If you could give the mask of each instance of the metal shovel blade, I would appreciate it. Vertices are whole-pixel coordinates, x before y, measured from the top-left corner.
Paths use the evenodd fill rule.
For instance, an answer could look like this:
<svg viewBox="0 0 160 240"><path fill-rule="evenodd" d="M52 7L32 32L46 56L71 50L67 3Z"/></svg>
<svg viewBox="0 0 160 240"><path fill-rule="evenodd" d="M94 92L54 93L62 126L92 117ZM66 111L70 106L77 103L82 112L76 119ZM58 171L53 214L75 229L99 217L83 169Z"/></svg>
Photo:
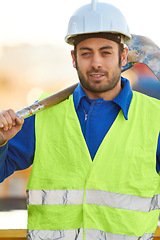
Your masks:
<svg viewBox="0 0 160 240"><path fill-rule="evenodd" d="M132 39L127 43L129 49L128 56L128 62L126 66L124 67L122 71L124 71L131 67L135 64L138 63L142 63L149 67L149 68L160 81L160 49L153 41L146 37L138 35L132 35Z"/></svg>

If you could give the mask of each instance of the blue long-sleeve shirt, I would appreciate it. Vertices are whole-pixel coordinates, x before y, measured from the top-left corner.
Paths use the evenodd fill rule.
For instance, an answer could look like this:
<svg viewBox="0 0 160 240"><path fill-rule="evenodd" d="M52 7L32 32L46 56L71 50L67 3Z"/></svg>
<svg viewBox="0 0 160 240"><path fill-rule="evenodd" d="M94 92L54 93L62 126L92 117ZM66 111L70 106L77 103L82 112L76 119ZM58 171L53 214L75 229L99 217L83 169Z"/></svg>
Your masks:
<svg viewBox="0 0 160 240"><path fill-rule="evenodd" d="M80 84L78 86L75 90L73 94L73 99L76 111L80 122L81 128L87 144L92 160L94 160L94 157L105 135L106 135L118 114L121 108L125 119L128 120L128 112L133 94L133 93L128 80L121 77L122 86L122 90L118 96L114 100L106 101L102 99L93 100L88 98L88 97L84 92ZM6 145L0 148L0 182L1 182L15 171L25 169L32 165L34 157L35 147L35 116L25 119L25 121L21 131L12 139L8 141ZM160 167L160 136L159 138L157 148L157 162L156 167L157 173L159 173Z"/></svg>

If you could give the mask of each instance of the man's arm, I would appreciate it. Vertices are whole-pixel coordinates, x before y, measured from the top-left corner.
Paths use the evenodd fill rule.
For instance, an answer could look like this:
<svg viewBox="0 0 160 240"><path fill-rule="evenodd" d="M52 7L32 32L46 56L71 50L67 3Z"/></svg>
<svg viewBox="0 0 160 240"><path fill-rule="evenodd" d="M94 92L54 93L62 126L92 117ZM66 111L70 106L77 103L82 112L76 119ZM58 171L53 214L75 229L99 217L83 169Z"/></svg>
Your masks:
<svg viewBox="0 0 160 240"><path fill-rule="evenodd" d="M35 130L34 126L35 120L35 116L33 116L25 120L21 130L18 131L16 135L9 140L3 139L4 143L5 144L0 147L0 182L1 182L15 171L25 169L29 167L33 162L35 147ZM2 130L2 134L5 134L5 139L6 137L6 132L10 130L10 129L6 130ZM1 140L4 138L1 134ZM8 133L7 138L9 135Z"/></svg>

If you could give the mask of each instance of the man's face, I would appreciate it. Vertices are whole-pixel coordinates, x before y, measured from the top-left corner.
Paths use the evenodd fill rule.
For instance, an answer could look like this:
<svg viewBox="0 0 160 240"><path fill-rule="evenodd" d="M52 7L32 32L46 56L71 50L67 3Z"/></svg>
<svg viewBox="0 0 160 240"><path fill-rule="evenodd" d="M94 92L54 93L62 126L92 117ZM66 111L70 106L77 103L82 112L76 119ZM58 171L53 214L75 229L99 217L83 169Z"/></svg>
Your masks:
<svg viewBox="0 0 160 240"><path fill-rule="evenodd" d="M119 45L115 42L106 39L100 38L91 38L83 41L78 44L76 50L76 57L72 50L73 65L77 70L80 82L84 90L88 93L92 93L95 95L108 92L108 91L112 91L117 88L120 82L121 72L121 67L119 63ZM123 64L123 60L122 61Z"/></svg>

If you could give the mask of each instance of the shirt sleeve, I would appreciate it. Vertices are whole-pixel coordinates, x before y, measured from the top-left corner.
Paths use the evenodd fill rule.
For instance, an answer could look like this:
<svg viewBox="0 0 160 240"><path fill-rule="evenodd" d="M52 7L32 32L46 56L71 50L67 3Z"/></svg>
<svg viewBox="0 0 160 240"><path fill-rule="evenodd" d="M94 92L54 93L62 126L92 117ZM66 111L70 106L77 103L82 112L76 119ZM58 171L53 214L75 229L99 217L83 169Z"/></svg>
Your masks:
<svg viewBox="0 0 160 240"><path fill-rule="evenodd" d="M0 148L0 182L3 182L5 178L9 176L14 173L14 171L26 169L32 165L34 156L35 148L35 116L28 117L30 118L25 119L23 126L20 132L18 132L11 140L10 139L6 145Z"/></svg>

